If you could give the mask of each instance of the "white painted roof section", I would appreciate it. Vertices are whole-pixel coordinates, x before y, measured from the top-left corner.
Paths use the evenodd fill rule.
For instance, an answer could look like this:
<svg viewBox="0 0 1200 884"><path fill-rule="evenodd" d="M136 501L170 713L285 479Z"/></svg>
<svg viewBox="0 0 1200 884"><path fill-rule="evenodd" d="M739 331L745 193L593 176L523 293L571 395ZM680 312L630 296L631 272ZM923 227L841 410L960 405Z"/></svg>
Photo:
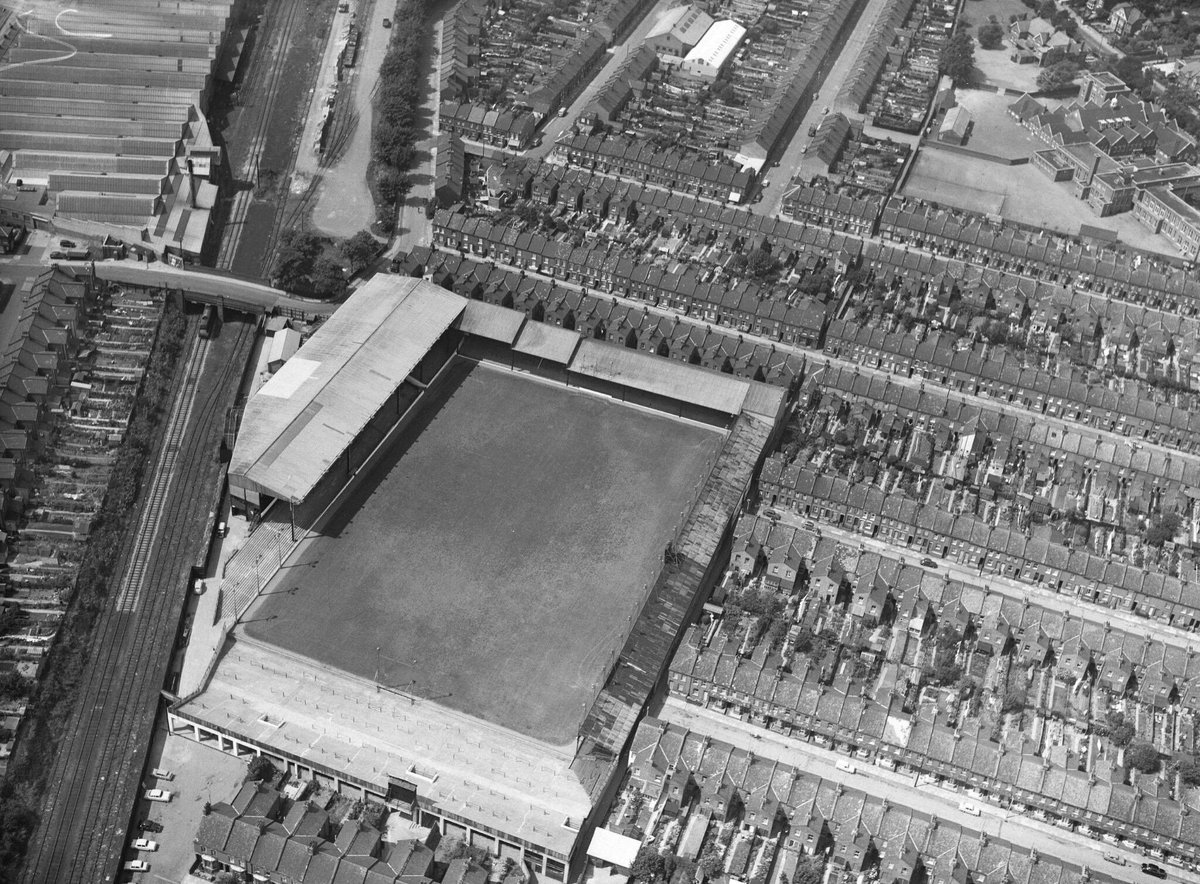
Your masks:
<svg viewBox="0 0 1200 884"><path fill-rule="evenodd" d="M641 845L640 841L604 828L596 828L587 851L588 856L623 868L630 869Z"/></svg>
<svg viewBox="0 0 1200 884"><path fill-rule="evenodd" d="M459 323L459 329L465 333L501 342L510 345L515 341L525 321L525 315L517 311L478 300L468 300Z"/></svg>
<svg viewBox="0 0 1200 884"><path fill-rule="evenodd" d="M573 372L632 387L680 401L712 409L730 415L739 415L749 390L749 382L731 375L689 365L680 362L601 342L589 338L582 341L569 369Z"/></svg>
<svg viewBox="0 0 1200 884"><path fill-rule="evenodd" d="M460 317L466 300L423 280L380 273L357 289L337 311L247 403L229 471L254 483L270 495L298 503L306 496L447 329Z"/></svg>
<svg viewBox="0 0 1200 884"><path fill-rule="evenodd" d="M443 810L555 852L564 858L569 856L593 803L570 767L575 745L552 746L420 698L390 690L379 690L374 683L288 654L245 636L239 629L217 664L205 689L183 702L177 711L264 746L276 747L307 763L311 762L373 784L383 795L392 776L416 784L418 795Z"/></svg>
<svg viewBox="0 0 1200 884"><path fill-rule="evenodd" d="M268 365L281 361L285 361L291 358L297 351L301 343L301 334L294 329L286 328L275 332L272 336L268 356Z"/></svg>
<svg viewBox="0 0 1200 884"><path fill-rule="evenodd" d="M735 21L726 19L715 22L685 58L685 63L690 62L700 63L712 69L719 69L736 49L746 33L746 29Z"/></svg>
<svg viewBox="0 0 1200 884"><path fill-rule="evenodd" d="M516 352L548 360L565 365L569 363L581 339L578 332L562 329L556 326L531 321L525 325L512 349Z"/></svg>

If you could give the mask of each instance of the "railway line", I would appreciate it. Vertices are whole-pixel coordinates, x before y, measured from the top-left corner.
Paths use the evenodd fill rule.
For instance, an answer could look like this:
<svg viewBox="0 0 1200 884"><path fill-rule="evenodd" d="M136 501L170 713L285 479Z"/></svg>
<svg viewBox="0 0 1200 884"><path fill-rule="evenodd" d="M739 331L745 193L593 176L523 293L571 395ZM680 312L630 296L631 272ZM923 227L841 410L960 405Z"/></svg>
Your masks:
<svg viewBox="0 0 1200 884"><path fill-rule="evenodd" d="M249 82L243 85L241 94L253 96L253 103L250 107L254 115L251 138L238 177L244 183L253 185L238 190L225 223L216 264L219 269L228 270L232 268L258 184L257 176L258 165L270 132L271 112L281 88L288 54L287 50L300 17L301 2L297 0L281 0L283 18L276 36L276 51L270 59L270 66L264 70L261 65L255 65Z"/></svg>
<svg viewBox="0 0 1200 884"><path fill-rule="evenodd" d="M189 324L190 346L165 434L139 505L141 513L136 534L128 539L122 566L106 610L100 615L89 643L89 661L78 689L78 702L68 720L49 777L47 791L20 880L28 884L115 881L125 847L132 809L140 797L141 780L160 697L186 596L188 572L206 538L204 533L217 466L214 454L223 425L225 409L253 341L253 322L228 323L229 357L209 359L217 342L198 339L194 322Z"/></svg>

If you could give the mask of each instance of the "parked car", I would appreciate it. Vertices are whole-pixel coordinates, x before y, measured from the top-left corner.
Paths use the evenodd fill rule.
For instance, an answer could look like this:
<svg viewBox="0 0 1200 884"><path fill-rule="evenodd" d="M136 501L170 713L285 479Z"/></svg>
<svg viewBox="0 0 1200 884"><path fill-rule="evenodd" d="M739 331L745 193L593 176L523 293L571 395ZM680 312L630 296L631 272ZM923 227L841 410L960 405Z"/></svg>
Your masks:
<svg viewBox="0 0 1200 884"><path fill-rule="evenodd" d="M818 130L816 125L810 125L808 132L809 137L813 137L816 136Z"/></svg>
<svg viewBox="0 0 1200 884"><path fill-rule="evenodd" d="M1124 858L1117 854L1109 852L1103 854L1103 857L1106 861L1114 864L1123 866L1127 864L1126 860Z"/></svg>
<svg viewBox="0 0 1200 884"><path fill-rule="evenodd" d="M73 241L65 239L61 239L59 244L61 248L70 249L77 248L77 243Z"/></svg>
<svg viewBox="0 0 1200 884"><path fill-rule="evenodd" d="M856 773L856 766L850 761L843 759L839 759L836 763L836 768L849 774L853 774Z"/></svg>
<svg viewBox="0 0 1200 884"><path fill-rule="evenodd" d="M169 769L163 768L156 768L151 771L151 775L157 779L169 781L173 779L174 773Z"/></svg>
<svg viewBox="0 0 1200 884"><path fill-rule="evenodd" d="M960 811L976 817L980 816L981 814L979 807L972 803L968 802L963 802L959 807Z"/></svg>
<svg viewBox="0 0 1200 884"><path fill-rule="evenodd" d="M145 872L149 870L150 866L148 862L141 860L133 860L125 863L123 867L125 871L138 872Z"/></svg>
<svg viewBox="0 0 1200 884"><path fill-rule="evenodd" d="M929 558L923 558L920 563L923 567L934 568L938 567L937 563L933 560Z"/></svg>
<svg viewBox="0 0 1200 884"><path fill-rule="evenodd" d="M147 800L159 802L170 802L172 795L170 791L162 789L147 789L144 796Z"/></svg>
<svg viewBox="0 0 1200 884"><path fill-rule="evenodd" d="M780 515L776 510L767 508L763 510L763 515L767 518L772 521L779 521Z"/></svg>
<svg viewBox="0 0 1200 884"><path fill-rule="evenodd" d="M382 24L385 29L390 29L392 25L391 18L384 18Z"/></svg>
<svg viewBox="0 0 1200 884"><path fill-rule="evenodd" d="M156 833L164 831L161 823L150 819L144 819L137 825L140 832L152 832Z"/></svg>
<svg viewBox="0 0 1200 884"><path fill-rule="evenodd" d="M1143 863L1141 869L1143 873L1152 877L1160 879L1167 879L1167 872L1160 866L1154 863Z"/></svg>
<svg viewBox="0 0 1200 884"><path fill-rule="evenodd" d="M152 840L144 838L138 838L133 841L131 846L134 850L150 852L156 851L158 848L158 843Z"/></svg>

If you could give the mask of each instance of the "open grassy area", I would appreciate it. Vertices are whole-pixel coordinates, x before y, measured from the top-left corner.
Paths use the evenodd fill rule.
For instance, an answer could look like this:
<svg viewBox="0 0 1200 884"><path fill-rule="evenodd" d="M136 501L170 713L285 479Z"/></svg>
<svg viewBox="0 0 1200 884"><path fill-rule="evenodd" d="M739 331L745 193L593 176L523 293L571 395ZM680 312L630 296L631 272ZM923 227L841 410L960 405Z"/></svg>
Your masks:
<svg viewBox="0 0 1200 884"><path fill-rule="evenodd" d="M367 678L405 690L556 745L570 742L613 649L622 642L644 586L657 573L664 547L722 439L721 433L497 369L463 364L433 390L423 412L321 534L299 549L248 615L246 629L253 637Z"/></svg>

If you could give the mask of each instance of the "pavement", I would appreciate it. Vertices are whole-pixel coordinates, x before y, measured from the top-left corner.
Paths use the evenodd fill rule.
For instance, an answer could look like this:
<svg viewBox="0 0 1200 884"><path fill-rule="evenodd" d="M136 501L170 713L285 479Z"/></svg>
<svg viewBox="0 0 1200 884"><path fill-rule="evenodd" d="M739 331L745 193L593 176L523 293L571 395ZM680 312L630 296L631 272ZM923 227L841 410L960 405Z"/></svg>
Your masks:
<svg viewBox="0 0 1200 884"><path fill-rule="evenodd" d="M1157 641L1184 650L1192 650L1196 644L1196 635L1156 620L1151 620L1071 596L1054 593L1042 587L1003 577L981 574L979 570L936 557L928 557L914 550L902 548L883 541L817 522L818 533L852 547L880 554L899 561L903 564L922 567L929 572L992 593L1030 603L1066 616L1080 618L1098 625L1110 624L1114 627L1150 641ZM813 519L779 508L780 522L799 529ZM919 565L925 557L937 562L935 567Z"/></svg>
<svg viewBox="0 0 1200 884"><path fill-rule="evenodd" d="M814 775L938 818L968 830L985 833L1019 847L1035 848L1040 854L1116 876L1134 873L1146 858L1137 851L1093 839L1036 820L963 792L935 785L928 776L913 776L859 761L853 763L854 773L837 768L837 762L846 762L846 754L787 737L721 713L668 696L658 718L763 757L774 759ZM1198 874L1160 863L1168 870L1171 881L1200 882ZM1129 864L1123 867L1104 860L1105 853L1121 856ZM980 810L978 817L959 810L962 803L969 802Z"/></svg>

